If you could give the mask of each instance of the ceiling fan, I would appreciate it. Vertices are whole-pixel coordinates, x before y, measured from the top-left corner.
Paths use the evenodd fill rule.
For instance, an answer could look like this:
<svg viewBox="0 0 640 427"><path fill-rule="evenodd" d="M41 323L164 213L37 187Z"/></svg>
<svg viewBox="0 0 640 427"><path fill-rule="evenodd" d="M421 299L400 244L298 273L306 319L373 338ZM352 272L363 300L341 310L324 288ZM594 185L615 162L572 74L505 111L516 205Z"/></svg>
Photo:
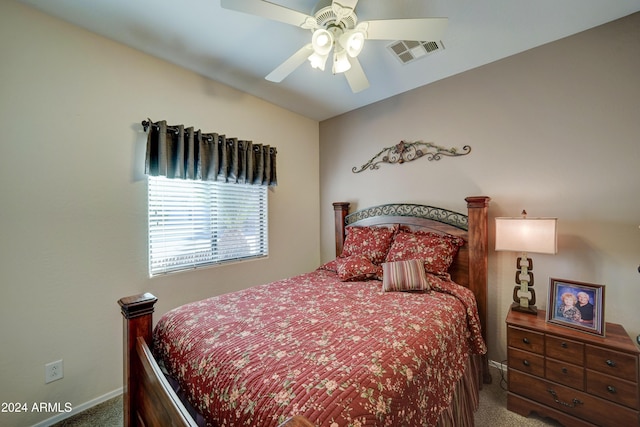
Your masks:
<svg viewBox="0 0 640 427"><path fill-rule="evenodd" d="M312 32L311 42L305 45L265 77L268 81L280 82L308 59L313 68L324 70L329 55L333 50L332 63L333 74L344 73L349 85L355 94L369 87L369 82L357 58L367 39L386 40L439 41L446 28L448 18L416 18L372 20L359 22L354 10L359 0L320 0L314 9L313 16L269 2L260 0L220 0L223 8L259 16L303 28Z"/></svg>

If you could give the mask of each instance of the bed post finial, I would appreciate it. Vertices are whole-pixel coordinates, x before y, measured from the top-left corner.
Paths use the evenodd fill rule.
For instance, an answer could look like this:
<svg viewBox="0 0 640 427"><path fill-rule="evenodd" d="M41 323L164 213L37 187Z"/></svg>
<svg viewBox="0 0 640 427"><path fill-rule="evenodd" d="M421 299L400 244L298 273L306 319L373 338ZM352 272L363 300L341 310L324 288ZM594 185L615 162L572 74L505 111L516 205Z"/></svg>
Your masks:
<svg viewBox="0 0 640 427"><path fill-rule="evenodd" d="M130 357L136 354L137 338L142 337L149 345L152 338L152 316L157 298L153 295L148 293L122 298L118 301L123 317L123 335L124 339L123 346L124 354L123 367L124 395L123 400L124 422L125 427L135 426L139 423L136 417L138 410L136 406L136 397L138 393L138 376L141 369L139 359Z"/></svg>
<svg viewBox="0 0 640 427"><path fill-rule="evenodd" d="M337 258L342 252L345 236L345 219L348 213L350 204L349 202L333 202L334 209L335 231L335 254Z"/></svg>

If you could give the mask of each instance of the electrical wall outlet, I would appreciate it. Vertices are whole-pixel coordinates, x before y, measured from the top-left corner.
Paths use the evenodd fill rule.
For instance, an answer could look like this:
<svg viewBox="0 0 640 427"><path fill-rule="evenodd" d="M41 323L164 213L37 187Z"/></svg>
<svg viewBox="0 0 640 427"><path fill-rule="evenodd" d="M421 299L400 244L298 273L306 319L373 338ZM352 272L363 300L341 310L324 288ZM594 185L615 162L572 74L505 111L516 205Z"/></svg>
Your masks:
<svg viewBox="0 0 640 427"><path fill-rule="evenodd" d="M63 378L63 360L59 360L45 364L45 383L49 383Z"/></svg>

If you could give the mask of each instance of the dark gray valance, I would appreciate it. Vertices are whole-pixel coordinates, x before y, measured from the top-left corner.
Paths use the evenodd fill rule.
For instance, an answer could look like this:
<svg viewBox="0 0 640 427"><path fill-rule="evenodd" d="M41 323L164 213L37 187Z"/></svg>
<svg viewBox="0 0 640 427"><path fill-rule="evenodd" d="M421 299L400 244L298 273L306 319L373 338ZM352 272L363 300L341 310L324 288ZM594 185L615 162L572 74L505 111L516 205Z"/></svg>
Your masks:
<svg viewBox="0 0 640 427"><path fill-rule="evenodd" d="M227 137L214 133L204 133L191 127L186 128L182 125L168 126L165 121L153 122L150 120L141 122L148 133L145 169L146 174L154 176L164 176L171 178L228 182L273 186L277 185L276 162L277 151L275 147Z"/></svg>

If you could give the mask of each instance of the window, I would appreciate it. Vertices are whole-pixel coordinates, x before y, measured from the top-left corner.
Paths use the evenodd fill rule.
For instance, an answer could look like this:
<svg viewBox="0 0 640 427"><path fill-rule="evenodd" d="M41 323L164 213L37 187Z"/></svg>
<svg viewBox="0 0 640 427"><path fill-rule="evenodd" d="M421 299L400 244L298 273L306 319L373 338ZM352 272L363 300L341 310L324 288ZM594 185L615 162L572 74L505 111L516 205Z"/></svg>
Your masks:
<svg viewBox="0 0 640 427"><path fill-rule="evenodd" d="M149 272L152 276L233 261L264 257L268 255L268 227L267 186L190 180L173 179L157 176L149 176L148 197L149 233Z"/></svg>

